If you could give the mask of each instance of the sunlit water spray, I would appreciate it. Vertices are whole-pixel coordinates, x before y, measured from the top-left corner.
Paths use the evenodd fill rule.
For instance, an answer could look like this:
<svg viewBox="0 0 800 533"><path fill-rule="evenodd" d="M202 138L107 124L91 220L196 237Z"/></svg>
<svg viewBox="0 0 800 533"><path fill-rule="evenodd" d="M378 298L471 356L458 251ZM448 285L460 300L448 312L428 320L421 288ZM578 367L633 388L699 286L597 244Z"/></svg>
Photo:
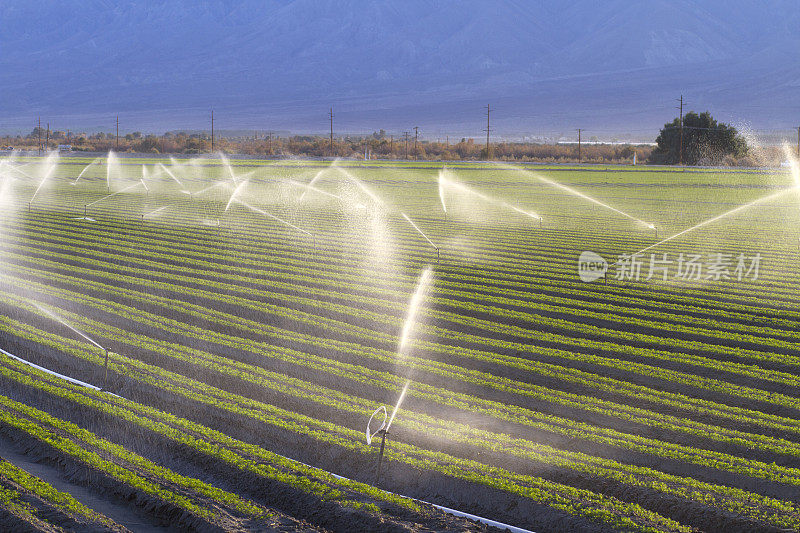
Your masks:
<svg viewBox="0 0 800 533"><path fill-rule="evenodd" d="M446 170L444 168L439 172L438 187L439 196L441 203L442 207L445 214L447 213L447 209L445 200L444 195L444 186L443 179L445 179L443 175Z"/></svg>
<svg viewBox="0 0 800 533"><path fill-rule="evenodd" d="M225 212L227 212L233 202L236 198L241 192L247 184L247 181L244 181L235 188L230 197L225 208Z"/></svg>
<svg viewBox="0 0 800 533"><path fill-rule="evenodd" d="M295 230L303 233L313 238L316 238L313 234L291 223L268 212L248 204L240 199L237 199L236 202L253 211L261 214L277 221Z"/></svg>
<svg viewBox="0 0 800 533"><path fill-rule="evenodd" d="M44 169L43 176L37 188L28 203L30 206L46 182L50 177L54 171L56 167L56 162L58 158L57 152L52 152L47 158L44 163Z"/></svg>
<svg viewBox="0 0 800 533"><path fill-rule="evenodd" d="M77 185L78 182L84 174L91 166L96 165L102 160L100 158L96 158L82 169L81 171L74 182L72 182L72 185Z"/></svg>
<svg viewBox="0 0 800 533"><path fill-rule="evenodd" d="M440 252L439 247L434 244L431 240L413 221L410 217L403 212L400 213L416 231L436 250L437 254L437 263L439 259L439 254Z"/></svg>
<svg viewBox="0 0 800 533"><path fill-rule="evenodd" d="M221 152L219 152L219 156L221 161L226 168L233 182L237 184L237 177L234 173L233 169L227 157Z"/></svg>
<svg viewBox="0 0 800 533"><path fill-rule="evenodd" d="M111 180L112 170L119 170L119 162L117 157L113 151L109 151L107 155L106 162L106 168L107 188L110 193L111 187Z"/></svg>
<svg viewBox="0 0 800 533"><path fill-rule="evenodd" d="M306 188L301 195L298 200L298 204L302 203L305 196L309 190L314 190L318 191L320 190L313 187L314 183L322 176L325 171L325 168L316 173L316 175L310 180L308 184L305 185Z"/></svg>
<svg viewBox="0 0 800 533"><path fill-rule="evenodd" d="M159 164L159 165L164 172L175 181L177 182L179 186L184 187L183 183L164 165L160 163Z"/></svg>
<svg viewBox="0 0 800 533"><path fill-rule="evenodd" d="M752 207L758 204L770 201L791 193L800 193L800 187L795 187L782 190L772 194L759 198L748 203L737 207L679 232L658 242L640 250L637 254L643 253L653 248L717 221Z"/></svg>
<svg viewBox="0 0 800 533"><path fill-rule="evenodd" d="M363 192L368 196L377 204L382 206L386 204L378 195L371 190L360 180L344 169L340 167L331 167L336 169L339 172L345 177L352 182Z"/></svg>
<svg viewBox="0 0 800 533"><path fill-rule="evenodd" d="M164 210L172 206L168 205L167 206L163 206L144 214L142 218L147 218L160 216Z"/></svg>
<svg viewBox="0 0 800 533"><path fill-rule="evenodd" d="M86 217L86 209L103 201L128 191L141 185L146 186L142 180L140 181L113 193L107 195L99 199L85 205L85 210L84 214Z"/></svg>
<svg viewBox="0 0 800 533"><path fill-rule="evenodd" d="M109 353L108 349L102 346L96 341L81 331L70 324L65 320L53 312L41 306L35 302L29 300L35 307L52 319L66 327L88 342L100 349L105 353L105 376L104 378L103 389L107 389L108 373L108 369Z"/></svg>
<svg viewBox="0 0 800 533"><path fill-rule="evenodd" d="M444 206L443 188L449 187L476 197L481 199L488 203L508 209L512 210L520 214L541 222L543 217L533 212L528 211L507 202L493 198L472 188L465 185L450 178L445 177L445 173L440 171L439 179L440 193L442 196L442 202Z"/></svg>
<svg viewBox="0 0 800 533"><path fill-rule="evenodd" d="M528 176L580 198L600 206L604 208L634 221L651 229L656 229L653 224L640 219L621 210L568 186L525 169L513 166L500 166L503 168L521 172Z"/></svg>
<svg viewBox="0 0 800 533"><path fill-rule="evenodd" d="M377 476L379 480L386 437L410 386L411 381L409 377L405 382L391 415L387 420L387 411L384 406L380 406L374 411L367 424L366 435L367 444L370 445L376 435L381 434L381 443L377 471ZM408 341L413 334L414 327L423 300L428 291L433 277L431 268L426 268L422 273L417 283L416 289L410 300L406 319L402 331L397 353L398 358L403 358ZM372 430L371 425L374 418L382 411L383 419L377 430Z"/></svg>
<svg viewBox="0 0 800 533"><path fill-rule="evenodd" d="M211 185L193 193L191 194L194 196L198 196L203 194L217 187L223 186L228 188L229 184L225 182L218 182L216 183Z"/></svg>

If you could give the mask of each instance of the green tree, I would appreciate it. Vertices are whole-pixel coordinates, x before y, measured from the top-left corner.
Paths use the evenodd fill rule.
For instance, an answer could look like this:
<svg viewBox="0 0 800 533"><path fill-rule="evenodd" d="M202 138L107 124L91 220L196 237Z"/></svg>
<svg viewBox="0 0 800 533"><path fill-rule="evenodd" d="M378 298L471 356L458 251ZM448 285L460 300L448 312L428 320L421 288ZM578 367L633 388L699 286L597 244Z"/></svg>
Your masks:
<svg viewBox="0 0 800 533"><path fill-rule="evenodd" d="M683 126L683 163L690 165L694 165L703 163L716 164L722 161L726 156L741 157L747 153L748 147L746 141L735 128L727 124L719 123L707 111L699 114L691 112L684 115ZM681 131L679 118L675 118L671 123L665 124L656 140L657 146L653 151L650 157L650 162L662 164L676 164L680 162Z"/></svg>

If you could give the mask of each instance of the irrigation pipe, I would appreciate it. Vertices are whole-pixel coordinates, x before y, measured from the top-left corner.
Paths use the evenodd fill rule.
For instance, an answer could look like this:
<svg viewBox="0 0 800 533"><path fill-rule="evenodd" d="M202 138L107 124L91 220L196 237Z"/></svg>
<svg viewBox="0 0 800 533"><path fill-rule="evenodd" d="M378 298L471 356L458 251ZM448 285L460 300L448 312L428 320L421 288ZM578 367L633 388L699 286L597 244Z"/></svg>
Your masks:
<svg viewBox="0 0 800 533"><path fill-rule="evenodd" d="M506 530L512 533L535 533L532 531L517 527L497 521L482 517L415 498L413 498L381 489L378 489L388 494L410 499L417 502L431 506L451 515L472 520L493 527ZM120 398L121 396L111 393L96 386L58 373L35 364L12 354L0 348L1 353L17 361L54 376L65 380L74 384L82 386ZM276 454L278 456L288 460L326 473L338 479L352 482L355 481L346 477L332 473L322 469L282 455Z"/></svg>

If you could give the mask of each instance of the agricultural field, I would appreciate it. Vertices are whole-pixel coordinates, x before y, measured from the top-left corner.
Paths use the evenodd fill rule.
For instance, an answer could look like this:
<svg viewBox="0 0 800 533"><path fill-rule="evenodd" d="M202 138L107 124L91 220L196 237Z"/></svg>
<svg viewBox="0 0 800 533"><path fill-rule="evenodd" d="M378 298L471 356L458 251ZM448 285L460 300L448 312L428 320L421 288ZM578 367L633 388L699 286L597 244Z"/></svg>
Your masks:
<svg viewBox="0 0 800 533"><path fill-rule="evenodd" d="M800 526L800 289L800 177L795 169L773 171L594 166L523 166L483 163L273 161L120 157L50 157L7 157L0 166L0 521L21 530L109 531L179 529L210 531L498 531L505 525L542 532L796 531ZM584 251L607 261L606 275L582 280ZM448 508L491 520L494 525L446 512Z"/></svg>

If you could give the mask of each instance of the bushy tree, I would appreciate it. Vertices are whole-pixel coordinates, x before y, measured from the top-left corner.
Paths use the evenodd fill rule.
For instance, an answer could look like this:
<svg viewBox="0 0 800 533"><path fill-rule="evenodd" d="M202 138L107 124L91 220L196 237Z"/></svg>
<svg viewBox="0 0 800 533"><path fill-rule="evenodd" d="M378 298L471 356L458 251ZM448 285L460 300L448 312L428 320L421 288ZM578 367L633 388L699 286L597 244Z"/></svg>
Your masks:
<svg viewBox="0 0 800 533"><path fill-rule="evenodd" d="M719 164L726 156L741 157L745 156L748 148L746 141L733 126L722 123L718 123L708 111L698 114L692 111L684 115L683 128L683 162L688 165L707 164ZM662 164L678 164L680 160L680 118L675 118L671 123L665 124L656 140L657 146L650 155L650 162Z"/></svg>

